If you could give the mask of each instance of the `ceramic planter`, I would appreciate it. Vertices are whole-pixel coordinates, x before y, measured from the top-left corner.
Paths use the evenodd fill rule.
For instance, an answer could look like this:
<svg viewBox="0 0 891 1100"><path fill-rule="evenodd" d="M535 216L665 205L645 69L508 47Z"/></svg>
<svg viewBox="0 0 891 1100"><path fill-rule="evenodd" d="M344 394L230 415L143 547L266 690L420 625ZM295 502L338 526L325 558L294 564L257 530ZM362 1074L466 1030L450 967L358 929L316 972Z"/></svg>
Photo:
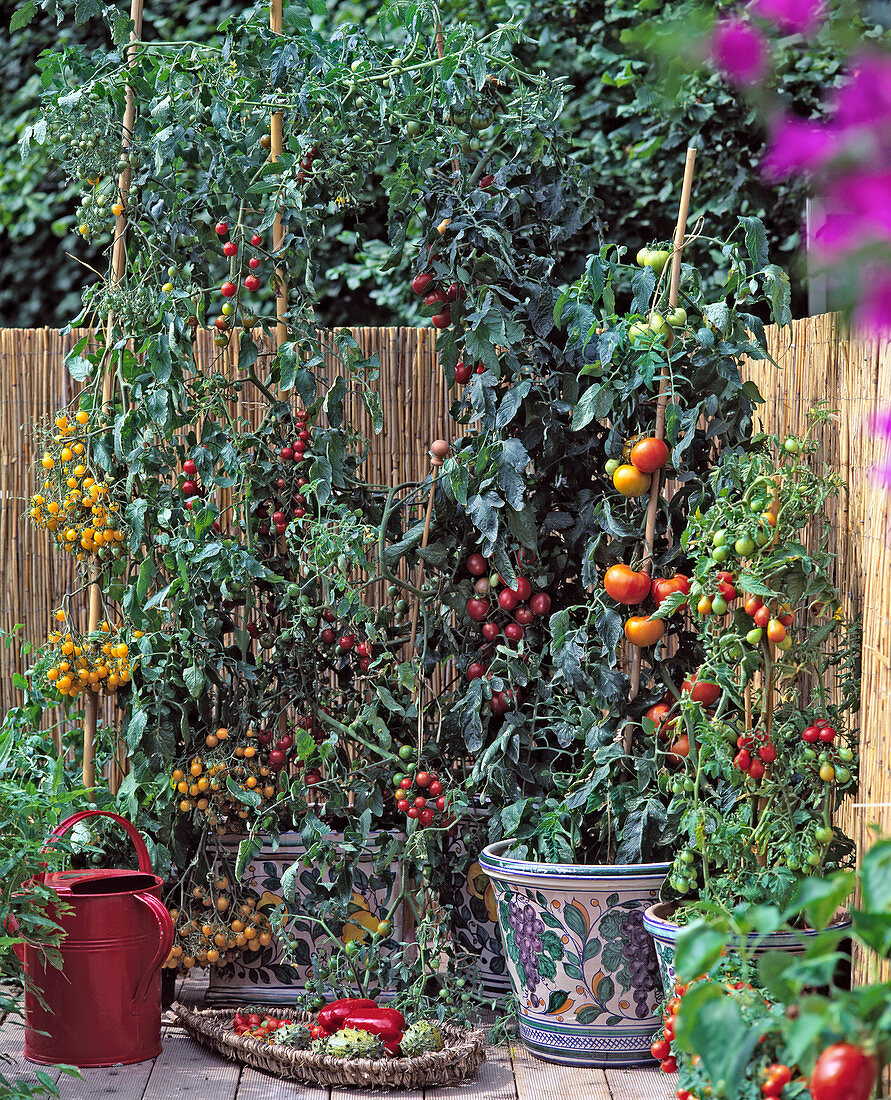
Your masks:
<svg viewBox="0 0 891 1100"><path fill-rule="evenodd" d="M670 919L677 907L672 903L658 903L648 908L644 914L644 927L654 941L663 986L668 990L674 986L676 978L674 962L676 940L681 928ZM804 929L794 933L782 930L762 935L753 933L748 936L753 955L757 957L769 951L780 951L796 954L804 954L808 939L819 934L814 930ZM833 923L832 928L847 928L852 924L848 918Z"/></svg>
<svg viewBox="0 0 891 1100"><path fill-rule="evenodd" d="M474 968L478 991L485 997L500 998L512 991L499 929L497 906L493 885L481 867L477 855L487 840L489 810L481 807L470 809L447 842L446 876L440 888L440 899L451 907L453 935L460 949L467 953Z"/></svg>
<svg viewBox="0 0 891 1100"><path fill-rule="evenodd" d="M213 1003L251 1002L280 1003L294 999L302 990L311 970L311 955L318 943L323 945L327 937L318 927L296 915L289 924L290 956L286 962L281 945L274 936L272 944L255 952L242 953L236 961L221 967L211 967L206 1001ZM374 932L399 890L401 867L395 863L391 868L391 877L377 875L371 851L358 856L354 870L353 914L344 927L343 940L361 939ZM241 880L242 889L257 899L258 908L272 911L283 902L281 877L294 862L303 857L305 850L299 833L283 833L277 850L267 843L248 865ZM298 878L295 899L312 896L319 879L318 868L303 868ZM241 838L234 836L221 839L229 863L234 864ZM394 939L401 939L402 911L400 905L392 917Z"/></svg>
<svg viewBox="0 0 891 1100"><path fill-rule="evenodd" d="M662 994L655 950L643 927L643 911L656 901L670 865L666 863L620 866L544 864L505 858L509 840L488 846L480 857L480 867L492 880L513 991L519 1003L520 1036L530 1052L541 1059L562 1064L596 1067L631 1066L651 1063L650 1045L662 1022L655 1009Z"/></svg>

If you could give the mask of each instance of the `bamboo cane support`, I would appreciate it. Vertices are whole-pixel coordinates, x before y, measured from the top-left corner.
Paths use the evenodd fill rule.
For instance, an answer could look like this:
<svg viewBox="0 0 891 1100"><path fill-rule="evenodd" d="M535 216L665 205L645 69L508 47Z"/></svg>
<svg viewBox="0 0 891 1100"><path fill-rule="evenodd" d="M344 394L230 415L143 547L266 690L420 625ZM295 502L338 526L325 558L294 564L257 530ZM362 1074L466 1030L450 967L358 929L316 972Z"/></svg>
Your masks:
<svg viewBox="0 0 891 1100"><path fill-rule="evenodd" d="M691 147L687 149L678 217L674 235L674 246L671 259L671 271L669 295L669 304L672 309L676 307L679 289L681 260L691 193L696 150ZM651 476L644 535L644 559L640 569L651 574L654 548L655 529L660 497L661 471L657 469ZM668 395L667 374L663 373L660 382L657 400L654 436L660 440L664 438L665 428L665 414ZM629 690L629 701L634 701L640 689L642 653L639 647L632 646L632 661ZM623 741L626 751L630 751L634 725L628 722L623 730Z"/></svg>
<svg viewBox="0 0 891 1100"><path fill-rule="evenodd" d="M277 265L275 271L276 293L276 314L278 321L276 328L276 344L279 346L287 340L287 324L284 318L287 312L288 293L283 270ZM281 111L272 112L270 124L270 157L274 162L283 152L283 115ZM277 34L281 34L283 29L283 13L282 0L270 0L270 29ZM278 253L284 236L284 231L281 213L277 211L273 225L272 243L274 255Z"/></svg>
<svg viewBox="0 0 891 1100"><path fill-rule="evenodd" d="M450 450L450 446L447 441L439 439L433 442L430 448L431 482L426 505L425 523L420 546L423 549L428 545L436 487L439 470ZM409 647L409 657L414 655L421 596L415 596L413 600L411 619L411 633ZM425 578L425 568L423 558L418 567L415 583L415 587L421 588Z"/></svg>
<svg viewBox="0 0 891 1100"><path fill-rule="evenodd" d="M95 753L98 718L98 699L94 692L86 694L83 753L83 785L89 789L95 786ZM127 257L127 208L125 202L123 212L116 217L115 234L112 256L111 283L116 286L125 276ZM113 340L114 317L110 313L106 322L106 353L102 360L102 397L104 407L111 401L113 389L113 373L110 368L109 355ZM135 93L129 83L125 92L125 108L122 126L122 158L126 160L132 138L136 111ZM98 571L91 570L91 582L87 632L91 633L97 629L101 614L101 600ZM130 18L133 24L131 32L131 45L127 47L128 65L132 66L135 59L135 43L142 35L143 0L131 0ZM120 194L126 196L130 185L131 173L128 165L120 174L118 184Z"/></svg>

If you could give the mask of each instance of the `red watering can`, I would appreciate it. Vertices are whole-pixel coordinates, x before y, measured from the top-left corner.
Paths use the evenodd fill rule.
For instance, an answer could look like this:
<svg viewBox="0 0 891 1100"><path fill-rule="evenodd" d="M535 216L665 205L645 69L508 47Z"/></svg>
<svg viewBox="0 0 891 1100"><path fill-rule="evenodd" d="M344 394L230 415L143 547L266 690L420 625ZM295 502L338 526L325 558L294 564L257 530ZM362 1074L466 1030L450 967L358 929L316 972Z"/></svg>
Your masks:
<svg viewBox="0 0 891 1100"><path fill-rule="evenodd" d="M55 828L47 844L86 818L101 816L112 818L126 830L138 853L139 871L119 869L73 870L46 874L44 880L69 907L65 913L48 912L67 933L61 945L62 970L43 964L37 950L27 945L22 953L25 971L40 990L48 1008L44 1008L35 994L25 991L25 1058L40 1064L68 1063L83 1068L136 1063L160 1054L161 968L173 944L173 922L159 895L164 881L154 874L145 844L132 824L113 813L89 810L74 814Z"/></svg>

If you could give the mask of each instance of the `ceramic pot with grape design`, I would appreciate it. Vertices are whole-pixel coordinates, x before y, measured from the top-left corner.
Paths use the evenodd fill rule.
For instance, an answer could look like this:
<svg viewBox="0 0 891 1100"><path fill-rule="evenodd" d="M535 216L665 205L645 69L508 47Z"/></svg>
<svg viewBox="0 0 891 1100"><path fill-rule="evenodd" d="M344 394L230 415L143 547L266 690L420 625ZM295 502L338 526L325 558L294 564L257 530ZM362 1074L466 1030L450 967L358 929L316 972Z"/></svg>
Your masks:
<svg viewBox="0 0 891 1100"><path fill-rule="evenodd" d="M662 996L658 962L652 942L643 925L644 910L656 901L669 867L667 863L621 866L592 866L535 863L506 857L509 840L486 847L480 857L480 866L491 878L498 905L499 921L512 987L519 1004L520 1035L532 1054L547 1061L584 1066L630 1066L651 1063L650 1045L662 1022L655 1008Z"/></svg>

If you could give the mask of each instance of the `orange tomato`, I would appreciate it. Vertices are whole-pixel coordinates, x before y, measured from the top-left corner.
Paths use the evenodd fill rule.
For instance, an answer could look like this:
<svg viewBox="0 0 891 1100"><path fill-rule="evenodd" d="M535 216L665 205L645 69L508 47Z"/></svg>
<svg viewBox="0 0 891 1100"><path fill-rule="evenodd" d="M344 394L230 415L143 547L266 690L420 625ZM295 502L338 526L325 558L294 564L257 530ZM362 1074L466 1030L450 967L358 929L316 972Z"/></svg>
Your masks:
<svg viewBox="0 0 891 1100"><path fill-rule="evenodd" d="M620 563L612 566L607 570L604 576L604 588L610 597L618 602L629 605L637 604L643 601L649 593L651 584L650 576L644 572L636 572L626 565Z"/></svg>
<svg viewBox="0 0 891 1100"><path fill-rule="evenodd" d="M650 475L641 471L632 464L623 464L618 467L613 475L613 483L616 490L624 496L631 498L639 497L645 494L649 489L651 480Z"/></svg>
<svg viewBox="0 0 891 1100"><path fill-rule="evenodd" d="M662 638L665 628L664 621L657 619L653 619L648 616L633 616L626 621L624 631L626 638L633 644L639 647L647 647L653 645Z"/></svg>
<svg viewBox="0 0 891 1100"><path fill-rule="evenodd" d="M641 472L650 474L665 465L669 456L669 450L664 441L655 437L647 437L636 443L632 448L630 454L631 463Z"/></svg>

